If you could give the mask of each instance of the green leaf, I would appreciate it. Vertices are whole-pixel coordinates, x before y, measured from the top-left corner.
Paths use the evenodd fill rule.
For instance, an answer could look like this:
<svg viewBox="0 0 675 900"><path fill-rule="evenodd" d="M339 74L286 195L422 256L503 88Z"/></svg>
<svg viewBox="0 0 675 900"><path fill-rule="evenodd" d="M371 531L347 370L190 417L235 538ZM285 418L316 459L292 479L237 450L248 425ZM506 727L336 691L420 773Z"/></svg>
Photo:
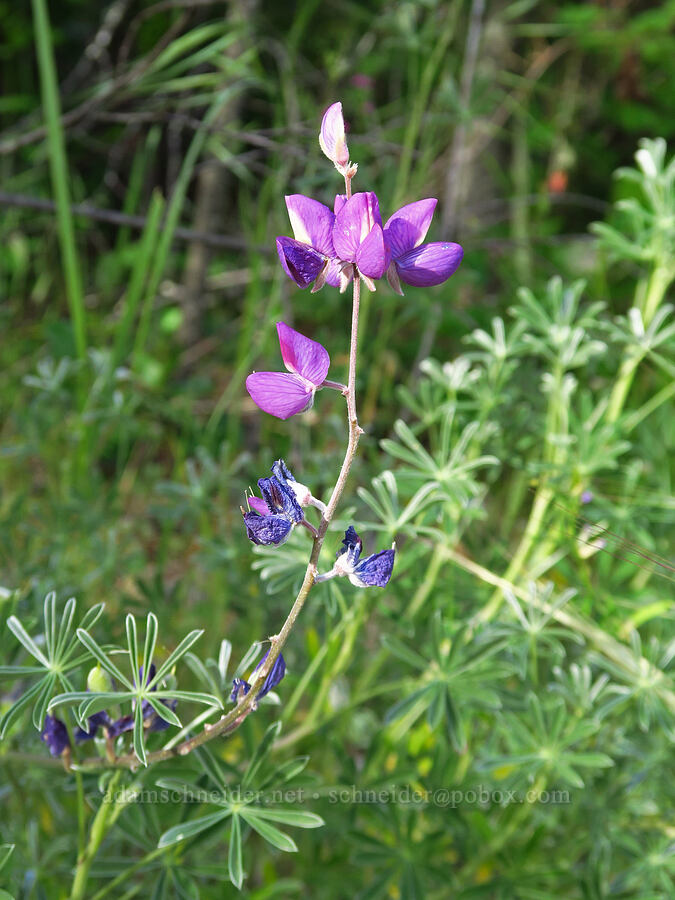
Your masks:
<svg viewBox="0 0 675 900"><path fill-rule="evenodd" d="M403 698L388 710L385 716L385 723L389 724L399 718L401 718L418 704L420 705L419 715L427 704L426 698L435 691L435 684L429 684L415 691L408 696Z"/></svg>
<svg viewBox="0 0 675 900"><path fill-rule="evenodd" d="M241 811L241 816L251 827L254 830L268 842L282 851L287 852L297 852L298 848L292 838L280 830L264 821L254 813L251 809Z"/></svg>
<svg viewBox="0 0 675 900"><path fill-rule="evenodd" d="M419 654L415 651L411 649L396 638L392 636L384 635L381 642L384 647L400 659L416 669L425 670L428 666L428 662Z"/></svg>
<svg viewBox="0 0 675 900"><path fill-rule="evenodd" d="M277 721L268 727L262 739L256 748L252 756L242 780L242 787L250 784L261 765L273 742L279 734L281 727L281 721Z"/></svg>
<svg viewBox="0 0 675 900"><path fill-rule="evenodd" d="M254 642L249 648L239 664L235 670L234 677L241 677L253 664L259 655L262 645L260 642Z"/></svg>
<svg viewBox="0 0 675 900"><path fill-rule="evenodd" d="M138 651L137 628L134 616L132 614L128 614L125 621L128 649L129 647L129 658L134 682L137 687L144 687L141 683L139 668ZM144 682L148 681L148 671L144 669Z"/></svg>
<svg viewBox="0 0 675 900"><path fill-rule="evenodd" d="M184 656L192 645L197 641L204 631L203 629L197 629L190 632L179 644L164 662L158 669L154 678L149 686L153 686L159 683L171 670L177 661Z"/></svg>
<svg viewBox="0 0 675 900"><path fill-rule="evenodd" d="M15 847L15 844L0 844L0 872L4 868L8 861Z"/></svg>
<svg viewBox="0 0 675 900"><path fill-rule="evenodd" d="M136 707L134 714L133 742L134 752L141 763L147 767L147 758L145 746L145 740L142 704L140 702Z"/></svg>
<svg viewBox="0 0 675 900"><path fill-rule="evenodd" d="M6 711L0 720L0 739L4 737L9 726L12 722L33 699L39 694L43 687L46 676L34 685Z"/></svg>
<svg viewBox="0 0 675 900"><path fill-rule="evenodd" d="M239 889L241 889L244 875L243 873L242 854L241 829L238 814L233 814L232 821L228 859L228 865L231 882Z"/></svg>
<svg viewBox="0 0 675 900"><path fill-rule="evenodd" d="M20 622L17 617L12 615L7 620L7 626L28 652L46 668L49 668L50 664L48 660L32 639L27 633Z"/></svg>
<svg viewBox="0 0 675 900"><path fill-rule="evenodd" d="M169 722L177 727L182 728L182 725L177 715L167 706L155 697L147 696L147 700L158 715L163 719Z"/></svg>
<svg viewBox="0 0 675 900"><path fill-rule="evenodd" d="M305 828L313 828L322 827L325 823L323 819L318 815L311 812L287 808L267 807L256 807L247 807L247 812L253 810L255 815L259 817L267 820L279 822L296 827Z"/></svg>
<svg viewBox="0 0 675 900"><path fill-rule="evenodd" d="M61 659L65 649L66 643L71 633L71 628L76 606L75 598L71 597L66 602L61 618L54 656L55 659Z"/></svg>
<svg viewBox="0 0 675 900"><path fill-rule="evenodd" d="M43 726L45 717L56 679L56 675L50 674L42 680L42 689L34 707L32 719L36 729L41 730Z"/></svg>
<svg viewBox="0 0 675 900"><path fill-rule="evenodd" d="M231 810L222 810L172 827L162 834L158 843L158 848L166 847L182 841L194 836L202 832L225 819L231 814Z"/></svg>
<svg viewBox="0 0 675 900"><path fill-rule="evenodd" d="M222 703L220 699L214 695L204 693L162 689L159 694L163 698L170 698L185 702L191 702L200 703L208 706L212 706L218 709L222 709Z"/></svg>
<svg viewBox="0 0 675 900"><path fill-rule="evenodd" d="M154 613L149 612L146 621L146 635L143 658L143 670L147 679L154 653L157 639L158 627L158 620Z"/></svg>
<svg viewBox="0 0 675 900"><path fill-rule="evenodd" d="M80 624L80 628L84 630L90 629L99 619L105 607L105 603L98 603L86 612ZM74 598L70 598L74 601Z"/></svg>
<svg viewBox="0 0 675 900"><path fill-rule="evenodd" d="M46 645L49 658L54 660L57 641L56 622L56 595L53 590L46 595L44 602L44 616L45 630L44 632Z"/></svg>

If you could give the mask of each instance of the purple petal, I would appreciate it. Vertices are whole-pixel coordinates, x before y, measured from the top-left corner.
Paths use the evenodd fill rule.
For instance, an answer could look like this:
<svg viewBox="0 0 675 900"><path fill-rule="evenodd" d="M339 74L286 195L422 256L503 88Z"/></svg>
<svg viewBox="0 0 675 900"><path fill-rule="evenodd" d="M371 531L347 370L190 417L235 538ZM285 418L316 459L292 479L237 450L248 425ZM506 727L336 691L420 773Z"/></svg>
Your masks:
<svg viewBox="0 0 675 900"><path fill-rule="evenodd" d="M61 755L65 749L70 746L70 741L66 725L60 720L47 714L45 717L40 737L48 746L50 754L55 757Z"/></svg>
<svg viewBox="0 0 675 900"><path fill-rule="evenodd" d="M376 224L357 250L356 257L356 263L360 272L368 277L378 279L383 275L389 263L389 254L385 245L382 227Z"/></svg>
<svg viewBox="0 0 675 900"><path fill-rule="evenodd" d="M123 733L132 730L134 726L134 715L126 715L112 722L108 728L108 732L109 736L114 738Z"/></svg>
<svg viewBox="0 0 675 900"><path fill-rule="evenodd" d="M350 581L357 586L377 586L384 587L390 579L393 569L395 553L394 549L387 549L379 552L365 558L357 565L354 574L350 577Z"/></svg>
<svg viewBox="0 0 675 900"><path fill-rule="evenodd" d="M321 271L326 262L324 256L307 244L281 235L276 240L277 251L282 267L289 277L301 288L305 288L314 281Z"/></svg>
<svg viewBox="0 0 675 900"><path fill-rule="evenodd" d="M270 510L266 502L260 498L254 496L250 496L247 501L251 510L261 515L270 515Z"/></svg>
<svg viewBox="0 0 675 900"><path fill-rule="evenodd" d="M340 262L336 259L330 259L325 275L325 279L326 283L333 287L340 287Z"/></svg>
<svg viewBox="0 0 675 900"><path fill-rule="evenodd" d="M251 685L243 679L234 677L232 690L230 696L230 701L237 703L240 699L248 694L251 688Z"/></svg>
<svg viewBox="0 0 675 900"><path fill-rule="evenodd" d="M272 372L254 372L246 379L246 388L256 405L264 411L280 419L286 419L294 415L308 410L313 404L314 392L306 382L298 376L293 374Z"/></svg>
<svg viewBox="0 0 675 900"><path fill-rule="evenodd" d="M434 197L414 202L403 207L393 214L384 226L385 240L390 248L394 259L420 245L426 236L438 201Z"/></svg>
<svg viewBox="0 0 675 900"><path fill-rule="evenodd" d="M277 327L282 357L285 365L288 370L299 375L313 384L317 387L323 383L329 370L330 362L329 354L321 344L301 334L282 322L278 322Z"/></svg>
<svg viewBox="0 0 675 900"><path fill-rule="evenodd" d="M258 485L271 514L282 515L290 521L298 523L304 519L304 514L291 488L274 476L273 477L258 479Z"/></svg>
<svg viewBox="0 0 675 900"><path fill-rule="evenodd" d="M346 531L344 539L342 541L342 549L337 552L337 557L347 553L347 561L353 568L357 565L362 548L362 542L354 527L351 524Z"/></svg>
<svg viewBox="0 0 675 900"><path fill-rule="evenodd" d="M288 537L293 527L292 523L282 515L276 515L260 516L255 513L248 512L243 515L246 528L247 535L252 542L258 545L279 545L284 543Z"/></svg>
<svg viewBox="0 0 675 900"><path fill-rule="evenodd" d="M285 196L288 212L295 239L309 245L326 257L334 257L334 252L332 238L332 231L335 217L333 212L324 204L300 194Z"/></svg>
<svg viewBox="0 0 675 900"><path fill-rule="evenodd" d="M335 196L334 205L334 213L336 217L342 209L347 200L346 194L339 194Z"/></svg>
<svg viewBox="0 0 675 900"><path fill-rule="evenodd" d="M353 195L350 199L346 201L336 216L333 234L333 243L336 254L341 260L356 262L356 253L361 244L371 232L375 224L382 226L378 200L374 192L362 192Z"/></svg>
<svg viewBox="0 0 675 900"><path fill-rule="evenodd" d="M256 700L259 700L275 687L276 687L286 674L286 666L282 654L280 653L273 665L264 682L262 687L256 696ZM262 666L270 653L269 649L256 667L254 672L258 671Z"/></svg>
<svg viewBox="0 0 675 900"><path fill-rule="evenodd" d="M424 244L406 253L395 261L397 271L401 280L410 285L417 286L430 286L440 284L450 277L460 265L463 255L463 250L461 246L455 243L435 242Z"/></svg>
<svg viewBox="0 0 675 900"><path fill-rule="evenodd" d="M336 102L327 109L323 117L319 137L320 146L325 155L337 166L346 166L349 161L349 151L346 143L344 123L341 102Z"/></svg>

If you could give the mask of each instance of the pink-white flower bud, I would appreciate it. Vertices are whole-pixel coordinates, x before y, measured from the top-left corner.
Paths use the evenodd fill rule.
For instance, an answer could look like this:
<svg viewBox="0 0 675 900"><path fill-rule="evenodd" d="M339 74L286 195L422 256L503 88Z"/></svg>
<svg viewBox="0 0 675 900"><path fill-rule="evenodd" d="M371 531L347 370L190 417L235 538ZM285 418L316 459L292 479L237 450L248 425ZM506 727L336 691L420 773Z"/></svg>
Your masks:
<svg viewBox="0 0 675 900"><path fill-rule="evenodd" d="M322 151L334 164L343 175L349 164L349 151L346 143L344 122L341 102L336 102L327 109L323 117L319 137L319 141Z"/></svg>

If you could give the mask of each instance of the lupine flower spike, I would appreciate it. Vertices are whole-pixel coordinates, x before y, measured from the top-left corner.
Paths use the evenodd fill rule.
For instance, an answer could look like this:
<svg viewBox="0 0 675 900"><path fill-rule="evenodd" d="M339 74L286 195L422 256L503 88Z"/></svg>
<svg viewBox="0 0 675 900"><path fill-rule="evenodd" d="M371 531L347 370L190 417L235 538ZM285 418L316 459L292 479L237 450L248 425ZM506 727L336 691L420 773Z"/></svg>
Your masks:
<svg viewBox="0 0 675 900"><path fill-rule="evenodd" d="M256 696L256 703L277 686L286 674L286 666L282 654L279 654L266 678L262 687L258 692ZM233 681L233 687L230 697L231 701L237 703L240 699L248 694L251 689L251 684L246 680L236 677ZM270 653L269 649L255 668L251 677L262 667Z"/></svg>
<svg viewBox="0 0 675 900"><path fill-rule="evenodd" d="M352 584L358 587L378 586L384 588L390 579L393 569L395 554L395 548L380 551L360 560L362 542L353 526L349 526L342 542L342 549L338 552L334 566L329 572L315 577L315 582L325 581L337 576L347 576Z"/></svg>
<svg viewBox="0 0 675 900"><path fill-rule="evenodd" d="M246 379L246 387L255 404L264 411L283 420L310 409L313 405L315 392L324 383L330 364L330 356L322 345L299 333L282 322L278 322L277 327L282 357L288 372L254 372Z"/></svg>

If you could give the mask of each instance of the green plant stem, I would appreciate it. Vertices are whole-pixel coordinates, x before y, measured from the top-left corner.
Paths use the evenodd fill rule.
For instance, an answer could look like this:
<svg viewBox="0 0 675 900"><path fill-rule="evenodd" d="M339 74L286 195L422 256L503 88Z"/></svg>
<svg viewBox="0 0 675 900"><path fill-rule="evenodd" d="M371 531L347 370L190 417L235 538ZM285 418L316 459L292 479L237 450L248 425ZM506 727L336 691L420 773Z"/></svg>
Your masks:
<svg viewBox="0 0 675 900"><path fill-rule="evenodd" d="M537 489L528 520L521 540L504 576L507 582L511 582L517 579L540 533L549 506L555 495L545 478L542 478ZM545 457L551 468L560 464L561 447L559 442L551 439L567 431L568 417L563 398L563 386L564 370L561 362L557 361L554 368L554 382L549 398L546 419L546 440ZM498 611L503 601L503 592L497 589L483 609L474 618L474 624L489 621Z"/></svg>
<svg viewBox="0 0 675 900"><path fill-rule="evenodd" d="M102 842L112 825L126 804L115 797L115 792L122 773L115 773L110 781L100 806L92 822L89 835L89 839L83 853L79 855L70 896L70 900L86 900L86 890L90 869Z"/></svg>
<svg viewBox="0 0 675 900"><path fill-rule="evenodd" d="M86 812L82 772L75 771L75 776L77 799L78 831L78 857L82 856L85 850L86 840L86 823L85 818Z"/></svg>
<svg viewBox="0 0 675 900"><path fill-rule="evenodd" d="M642 314L644 326L648 327L659 307L674 276L672 267L658 262L652 272L644 292L641 289L642 285L638 286L636 305ZM613 386L608 406L606 418L609 423L615 423L621 415L638 366L645 353L636 353L628 347L620 368L619 375Z"/></svg>
<svg viewBox="0 0 675 900"><path fill-rule="evenodd" d="M143 857L135 863L127 868L107 885L94 895L90 900L102 900L117 888L125 883L131 875L145 867L146 865L165 853L169 849L174 849L170 847L158 847L149 852Z"/></svg>
<svg viewBox="0 0 675 900"><path fill-rule="evenodd" d="M75 346L78 359L85 361L87 344L84 295L75 239L74 227L70 204L69 179L56 69L51 39L51 32L48 9L46 0L32 0L35 29L35 39L46 128L51 178L56 206L58 230L67 296L73 328Z"/></svg>
<svg viewBox="0 0 675 900"><path fill-rule="evenodd" d="M362 430L358 423L355 392L360 300L360 282L358 272L354 272L349 367L346 400L349 435L347 448L339 474L314 539L310 557L302 584L291 609L279 633L271 638L271 647L264 664L258 671L248 694L213 726L206 725L203 731L193 737L173 746L147 754L147 765L167 759L184 756L211 740L231 733L237 729L254 708L257 694L271 670L295 624L314 582L320 553L327 532L345 487L355 456ZM93 757L72 766L79 771L92 771L109 768L126 768L135 769L141 764L133 752L109 760ZM75 895L71 900L80 900Z"/></svg>

